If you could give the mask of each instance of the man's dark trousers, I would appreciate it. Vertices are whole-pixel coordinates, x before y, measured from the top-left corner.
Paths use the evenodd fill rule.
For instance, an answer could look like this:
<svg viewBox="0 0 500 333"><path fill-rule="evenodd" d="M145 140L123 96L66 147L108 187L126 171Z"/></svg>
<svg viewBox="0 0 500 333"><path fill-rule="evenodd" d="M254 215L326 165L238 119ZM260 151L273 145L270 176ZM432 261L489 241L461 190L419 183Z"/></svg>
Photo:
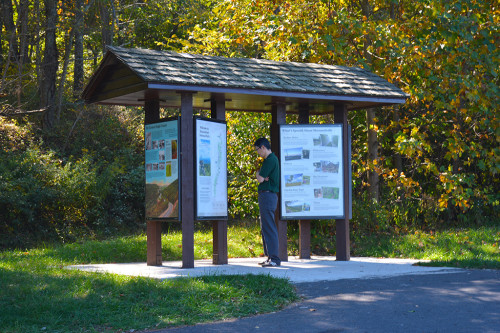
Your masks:
<svg viewBox="0 0 500 333"><path fill-rule="evenodd" d="M278 194L268 191L259 191L258 196L258 201L260 213L260 220L263 240L264 252L266 256L279 265L281 261L278 255L279 248L278 244L278 232L275 220L275 213L278 201Z"/></svg>

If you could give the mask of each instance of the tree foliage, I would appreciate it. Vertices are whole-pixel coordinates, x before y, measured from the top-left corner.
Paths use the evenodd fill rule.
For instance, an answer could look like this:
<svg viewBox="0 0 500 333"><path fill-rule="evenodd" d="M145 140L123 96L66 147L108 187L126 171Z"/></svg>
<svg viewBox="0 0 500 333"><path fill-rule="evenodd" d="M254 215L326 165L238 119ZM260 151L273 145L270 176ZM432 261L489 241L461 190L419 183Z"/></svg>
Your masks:
<svg viewBox="0 0 500 333"><path fill-rule="evenodd" d="M68 1L40 0L7 1L1 2L0 67L0 115L12 117L27 114L28 118L14 121L3 119L0 128L1 154L0 171L2 231L31 230L29 226L37 224L64 238L71 234L68 225L95 226L98 230L115 206L123 207L121 215L142 220L142 207L134 205L144 189L136 189L142 178L142 113L134 109L84 109L79 98L83 85L97 66L107 45L180 51L230 57L248 57L364 67L403 89L411 96L405 105L378 108L371 111L368 124L366 110L352 111L348 117L352 125L353 149L354 228L393 230L413 228L436 228L467 223L485 223L499 220L500 131L499 126L499 6L493 1L465 0L374 1L362 0L296 0L292 1L258 0L72 0ZM256 136L268 136L269 114L228 112L230 214L235 218L256 217L254 170L258 162L250 148ZM367 194L371 184L369 173L379 174L380 197L376 202ZM368 131L376 135L376 155L370 148L367 141ZM40 110L45 110L46 130L40 130ZM312 122L331 121L330 117L311 117Z"/></svg>
<svg viewBox="0 0 500 333"><path fill-rule="evenodd" d="M256 113L229 112L226 117L228 128L228 191L230 212L233 217L240 218L250 218L258 216L257 194L257 184L255 180L255 173L262 164L254 150L254 143L257 138L262 137L269 137L269 125L271 121L270 115L263 115Z"/></svg>
<svg viewBox="0 0 500 333"><path fill-rule="evenodd" d="M135 129L142 126L142 122L128 112L121 114L113 112L86 110L88 119L84 119L74 128L75 136L67 154L48 148L48 144L35 137L40 132L21 122L10 121L0 117L0 141L2 149L0 149L0 247L21 247L33 245L42 241L71 242L83 237L100 237L141 230L144 216L144 174L142 154L140 148L141 140L134 136ZM59 146L55 140L59 137L56 132L50 145Z"/></svg>
<svg viewBox="0 0 500 333"><path fill-rule="evenodd" d="M369 160L365 137L368 129L359 113L353 112L349 118L354 127L353 174L355 181L355 206L359 207L357 219L368 223L372 220L369 216L363 221L364 211L367 215L380 214L387 227L412 224L433 228L463 221L483 223L485 215L497 220L499 216L499 128L498 111L499 81L498 6L488 1L441 1L427 0L415 2L395 1L282 1L230 0L218 2L213 11L213 19L195 27L186 50L228 56L262 57L277 60L321 63L365 67L399 86L411 96L405 105L380 109L371 127L377 134L381 145L379 159ZM367 183L366 172L373 169L382 176L383 200L375 209L362 209L371 205L366 199Z"/></svg>

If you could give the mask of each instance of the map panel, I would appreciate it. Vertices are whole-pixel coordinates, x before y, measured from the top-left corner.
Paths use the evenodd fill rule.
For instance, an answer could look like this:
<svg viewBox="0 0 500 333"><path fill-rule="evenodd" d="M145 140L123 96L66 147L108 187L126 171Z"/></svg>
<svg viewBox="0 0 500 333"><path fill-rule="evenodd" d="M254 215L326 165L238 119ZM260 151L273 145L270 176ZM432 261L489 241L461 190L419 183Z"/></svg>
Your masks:
<svg viewBox="0 0 500 333"><path fill-rule="evenodd" d="M202 219L219 218L226 219L228 215L227 184L227 136L226 123L202 118L196 118L195 124L196 138L196 150L195 154L196 170L196 213L197 219Z"/></svg>
<svg viewBox="0 0 500 333"><path fill-rule="evenodd" d="M339 218L344 216L344 195L342 149L342 125L333 124L329 125L280 125L280 155L281 179L280 183L281 201L281 215L283 219L312 219Z"/></svg>
<svg viewBox="0 0 500 333"><path fill-rule="evenodd" d="M145 165L146 191L145 206L147 219L167 219L179 217L179 170L178 147L178 119L174 119L145 125Z"/></svg>

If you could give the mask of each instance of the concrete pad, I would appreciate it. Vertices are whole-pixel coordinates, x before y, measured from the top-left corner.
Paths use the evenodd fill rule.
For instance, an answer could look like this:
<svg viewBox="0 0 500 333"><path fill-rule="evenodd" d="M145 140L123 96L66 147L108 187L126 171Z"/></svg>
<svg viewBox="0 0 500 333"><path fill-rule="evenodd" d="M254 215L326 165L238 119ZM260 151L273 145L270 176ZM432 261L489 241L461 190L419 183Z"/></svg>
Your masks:
<svg viewBox="0 0 500 333"><path fill-rule="evenodd" d="M72 265L66 268L94 272L104 272L132 276L140 276L161 279L184 277L195 277L207 275L229 275L262 274L288 279L293 283L328 281L347 279L361 279L418 274L428 274L448 272L456 272L460 269L452 268L414 266L414 264L423 260L405 259L369 258L361 257L353 258L349 261L336 261L336 257L314 256L310 259L300 259L296 257L289 257L289 262L282 262L281 267L271 268L263 268L258 265L264 258L230 258L227 265L213 265L211 259L201 260L195 260L195 268L183 269L181 261L175 261L163 262L163 266L148 266L144 263L126 263L104 264Z"/></svg>

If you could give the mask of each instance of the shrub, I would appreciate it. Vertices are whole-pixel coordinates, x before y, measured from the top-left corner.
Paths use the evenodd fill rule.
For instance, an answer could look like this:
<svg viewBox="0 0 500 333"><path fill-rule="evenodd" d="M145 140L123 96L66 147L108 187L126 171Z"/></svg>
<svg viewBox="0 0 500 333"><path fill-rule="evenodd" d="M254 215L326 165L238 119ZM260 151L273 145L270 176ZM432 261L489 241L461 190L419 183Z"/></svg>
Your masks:
<svg viewBox="0 0 500 333"><path fill-rule="evenodd" d="M110 115L112 119L99 123L94 127L83 124L80 126L95 129L89 133L80 132L71 143L68 150L75 154L64 154L64 149L54 150L61 147L63 127L45 136L46 142L35 142L31 125L2 119L0 123L0 140L2 144L0 151L0 247L28 247L40 242L69 242L84 238L92 238L141 231L144 225L143 204L144 186L143 156L137 148L141 143L134 142L135 137L127 140L125 125L133 127L129 122L122 126L117 114ZM101 145L90 146L77 151L74 147L82 147L81 139L86 142L94 135L100 136L94 142L103 141Z"/></svg>

